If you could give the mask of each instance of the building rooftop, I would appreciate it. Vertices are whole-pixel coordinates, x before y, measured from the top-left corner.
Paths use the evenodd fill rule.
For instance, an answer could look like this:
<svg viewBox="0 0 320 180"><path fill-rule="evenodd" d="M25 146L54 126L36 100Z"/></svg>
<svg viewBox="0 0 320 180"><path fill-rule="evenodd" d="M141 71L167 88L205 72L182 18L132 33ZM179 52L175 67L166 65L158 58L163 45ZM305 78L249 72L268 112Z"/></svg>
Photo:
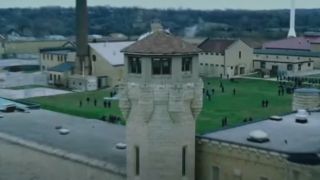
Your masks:
<svg viewBox="0 0 320 180"><path fill-rule="evenodd" d="M297 37L295 38L288 38L274 41L268 42L263 44L262 48L265 49L280 49L293 50L297 50L310 51L311 47L310 40L307 39L303 37Z"/></svg>
<svg viewBox="0 0 320 180"><path fill-rule="evenodd" d="M181 38L173 36L173 35L167 32L163 31L156 31L152 33L151 33L145 37L133 44L128 47L123 49L122 52L132 54L158 55L171 55L192 54L197 54L202 51L194 45L186 42L181 39Z"/></svg>
<svg viewBox="0 0 320 180"><path fill-rule="evenodd" d="M124 56L123 52L121 52L122 49L127 47L134 43L134 41L125 41L123 42L112 42L94 43L89 43L89 46L93 49L101 56L106 60L112 65L114 66L123 65L124 63Z"/></svg>
<svg viewBox="0 0 320 180"><path fill-rule="evenodd" d="M28 66L39 65L39 61L36 59L32 59L28 60L24 59L1 59L0 62L0 68L10 67L15 66Z"/></svg>
<svg viewBox="0 0 320 180"><path fill-rule="evenodd" d="M49 48L44 48L40 49L40 53L62 53L75 52L75 48L71 47L53 47Z"/></svg>
<svg viewBox="0 0 320 180"><path fill-rule="evenodd" d="M60 149L69 153L81 155L90 158L105 162L106 164L110 164L116 168L125 170L126 162L125 150L116 150L115 145L120 142L125 143L125 127L111 124L95 120L87 119L49 111L45 110L31 110L30 113L15 113L1 114L5 117L0 119L0 132L3 133L42 145L51 147L55 149ZM58 129L57 131L56 126L61 126L70 130L70 134L66 135L60 135Z"/></svg>
<svg viewBox="0 0 320 180"><path fill-rule="evenodd" d="M296 114L294 113L287 115L283 116L281 121L266 120L228 129L221 130L216 132L205 134L199 138L201 138L228 143L244 146L260 149L268 151L272 151L286 154L290 155L317 156L320 152L320 120L320 112L312 112L308 117L308 123L302 124L296 122ZM260 143L248 141L249 134L256 130L260 130L268 134L269 142ZM320 164L320 160L316 158L316 162ZM311 159L305 158L306 162Z"/></svg>
<svg viewBox="0 0 320 180"><path fill-rule="evenodd" d="M198 47L202 50L206 52L224 53L227 48L233 44L237 40L229 39L213 39L207 38L206 40L201 43Z"/></svg>
<svg viewBox="0 0 320 180"><path fill-rule="evenodd" d="M48 69L48 71L59 72L65 72L72 71L74 69L75 65L75 63L73 62L66 62L62 64L60 64L58 65Z"/></svg>
<svg viewBox="0 0 320 180"><path fill-rule="evenodd" d="M309 57L320 57L320 52L303 51L295 50L276 49L255 49L254 52L254 54L260 54L275 55L292 56Z"/></svg>

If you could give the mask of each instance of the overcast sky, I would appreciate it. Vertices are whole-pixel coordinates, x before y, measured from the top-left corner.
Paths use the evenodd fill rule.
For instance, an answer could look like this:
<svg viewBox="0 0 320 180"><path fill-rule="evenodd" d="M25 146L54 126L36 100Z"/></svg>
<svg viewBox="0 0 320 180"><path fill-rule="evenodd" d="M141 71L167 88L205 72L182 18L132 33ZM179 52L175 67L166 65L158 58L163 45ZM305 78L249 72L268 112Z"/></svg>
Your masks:
<svg viewBox="0 0 320 180"><path fill-rule="evenodd" d="M106 5L120 7L124 6L129 7L135 6L149 8L181 8L204 9L281 9L290 7L290 0L88 0L88 4L91 6L95 6L100 5L104 6ZM1 0L0 8L17 7L29 7L52 6L63 6L67 7L74 6L76 0ZM297 0L297 8L320 8L320 0Z"/></svg>

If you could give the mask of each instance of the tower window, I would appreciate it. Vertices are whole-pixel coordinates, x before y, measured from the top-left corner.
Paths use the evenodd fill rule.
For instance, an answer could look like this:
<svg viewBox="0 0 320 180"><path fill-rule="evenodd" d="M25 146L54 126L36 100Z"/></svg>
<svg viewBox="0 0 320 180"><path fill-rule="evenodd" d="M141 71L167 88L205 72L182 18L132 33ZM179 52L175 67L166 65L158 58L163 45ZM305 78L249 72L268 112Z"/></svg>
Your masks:
<svg viewBox="0 0 320 180"><path fill-rule="evenodd" d="M152 73L155 75L166 75L171 74L171 59L169 58L153 58L152 61Z"/></svg>
<svg viewBox="0 0 320 180"><path fill-rule="evenodd" d="M140 173L140 151L139 147L136 146L135 149L135 174L138 176Z"/></svg>
<svg viewBox="0 0 320 180"><path fill-rule="evenodd" d="M187 146L184 146L182 150L182 176L185 176L186 174L186 158L187 150Z"/></svg>
<svg viewBox="0 0 320 180"><path fill-rule="evenodd" d="M95 63L96 59L96 55L92 55L92 59Z"/></svg>
<svg viewBox="0 0 320 180"><path fill-rule="evenodd" d="M242 57L242 53L243 52L239 51L239 59L243 58Z"/></svg>
<svg viewBox="0 0 320 180"><path fill-rule="evenodd" d="M141 62L140 58L136 57L129 57L128 60L128 66L129 70L128 68L129 73L137 74L141 74Z"/></svg>
<svg viewBox="0 0 320 180"><path fill-rule="evenodd" d="M185 72L192 71L192 57L186 57L182 58L182 71Z"/></svg>

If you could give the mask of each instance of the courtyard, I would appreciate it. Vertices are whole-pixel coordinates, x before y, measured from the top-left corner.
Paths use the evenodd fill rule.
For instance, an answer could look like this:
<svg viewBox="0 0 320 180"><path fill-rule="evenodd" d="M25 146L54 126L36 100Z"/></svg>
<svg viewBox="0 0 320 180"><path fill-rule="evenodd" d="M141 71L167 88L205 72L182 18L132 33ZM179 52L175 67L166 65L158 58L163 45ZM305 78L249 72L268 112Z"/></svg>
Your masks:
<svg viewBox="0 0 320 180"><path fill-rule="evenodd" d="M208 90L211 95L211 100L204 95L204 104L203 109L197 121L197 133L200 134L220 129L222 123L222 119L227 119L227 127L239 125L246 120L252 119L254 122L268 117L272 115L281 115L291 112L292 95L278 96L278 83L270 81L243 79L236 79L235 81L223 80L221 82L224 88L224 92L221 91L220 85L220 80L216 78L210 78L208 79L204 79L205 89ZM111 115L121 117L121 113L118 107L118 101L111 101L111 107L109 108L104 106L104 98L110 96L110 90L100 90L98 91L65 94L55 96L24 99L27 101L40 104L45 109L83 117L95 119L101 119L103 116L108 117ZM268 108L262 108L262 101L267 99L268 103ZM214 89L214 93L212 95L212 89Z"/></svg>

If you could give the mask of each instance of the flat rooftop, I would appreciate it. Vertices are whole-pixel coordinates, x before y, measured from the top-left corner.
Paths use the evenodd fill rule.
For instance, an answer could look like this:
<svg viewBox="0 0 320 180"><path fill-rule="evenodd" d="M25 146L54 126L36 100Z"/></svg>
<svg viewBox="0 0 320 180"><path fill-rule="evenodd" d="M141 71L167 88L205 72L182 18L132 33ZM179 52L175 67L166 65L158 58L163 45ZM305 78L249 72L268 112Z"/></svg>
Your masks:
<svg viewBox="0 0 320 180"><path fill-rule="evenodd" d="M27 141L35 142L41 145L63 150L69 153L81 155L90 158L112 164L114 167L125 170L126 164L126 150L116 150L115 145L120 142L125 143L125 127L107 123L101 121L82 118L45 110L31 110L30 113L21 113L17 112L13 113L2 113L4 117L0 119L0 132L3 133L20 138ZM61 126L70 130L70 134L66 135L60 135L58 130L55 129L56 126Z"/></svg>
<svg viewBox="0 0 320 180"><path fill-rule="evenodd" d="M283 116L283 121L278 121L266 120L236 127L228 129L221 130L216 132L205 134L199 138L201 138L223 142L245 146L272 151L288 154L316 154L320 153L320 112L312 112L308 117L308 123L304 124L300 124L295 122L295 113L289 115ZM270 141L263 143L259 143L251 142L247 140L250 132L255 130L261 130L267 133Z"/></svg>

